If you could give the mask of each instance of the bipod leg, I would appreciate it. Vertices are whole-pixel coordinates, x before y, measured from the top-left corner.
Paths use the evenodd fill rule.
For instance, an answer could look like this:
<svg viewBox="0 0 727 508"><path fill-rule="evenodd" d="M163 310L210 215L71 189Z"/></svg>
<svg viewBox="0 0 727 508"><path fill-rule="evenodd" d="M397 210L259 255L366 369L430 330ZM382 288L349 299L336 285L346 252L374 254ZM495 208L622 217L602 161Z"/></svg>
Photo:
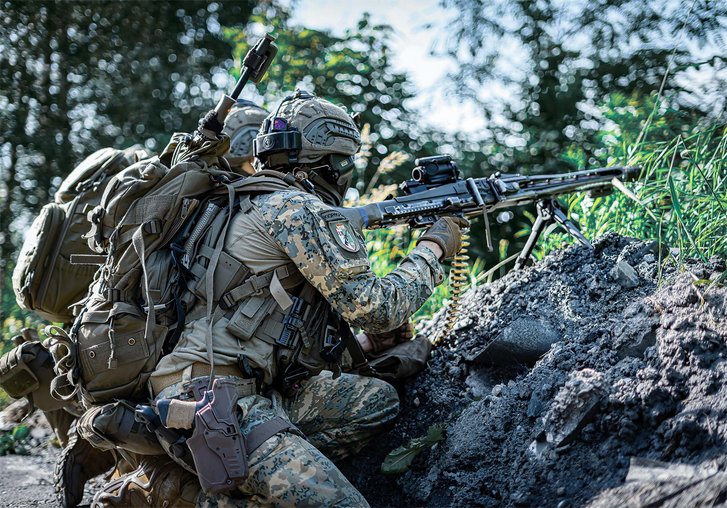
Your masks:
<svg viewBox="0 0 727 508"><path fill-rule="evenodd" d="M562 226L566 231L583 245L593 250L593 246L591 243L580 231L575 224L568 219L560 204L555 200L551 200L550 211L553 220Z"/></svg>
<svg viewBox="0 0 727 508"><path fill-rule="evenodd" d="M550 207L549 202L543 201L538 201L536 207L538 215L525 245L515 262L514 269L518 270L524 267L530 257L535 246L546 225L553 221L553 216L550 211Z"/></svg>

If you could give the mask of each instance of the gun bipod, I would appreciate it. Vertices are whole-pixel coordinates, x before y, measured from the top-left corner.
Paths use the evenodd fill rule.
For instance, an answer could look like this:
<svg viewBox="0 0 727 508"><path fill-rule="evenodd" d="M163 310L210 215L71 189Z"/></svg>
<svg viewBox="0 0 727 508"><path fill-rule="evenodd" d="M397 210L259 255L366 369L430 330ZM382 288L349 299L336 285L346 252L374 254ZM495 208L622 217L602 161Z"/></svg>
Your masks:
<svg viewBox="0 0 727 508"><path fill-rule="evenodd" d="M523 268L530 257L537 242L545 227L554 222L562 226L564 230L586 247L593 248L589 240L580 232L575 224L569 220L561 204L555 199L539 200L536 205L537 217L526 243L515 263L514 268L519 269Z"/></svg>

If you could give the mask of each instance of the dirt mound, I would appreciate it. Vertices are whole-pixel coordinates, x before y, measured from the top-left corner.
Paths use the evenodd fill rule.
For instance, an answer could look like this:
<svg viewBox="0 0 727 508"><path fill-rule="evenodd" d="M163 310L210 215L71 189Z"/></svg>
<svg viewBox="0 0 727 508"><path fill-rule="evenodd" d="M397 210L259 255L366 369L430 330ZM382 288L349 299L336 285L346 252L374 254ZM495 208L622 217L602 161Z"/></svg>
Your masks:
<svg viewBox="0 0 727 508"><path fill-rule="evenodd" d="M724 271L724 262L714 259L711 268L692 263L681 273L668 263L659 270L657 245L608 235L596 243L593 251L578 247L548 256L535 266L468 292L456 337L435 351L428 370L402 390L403 415L393 430L346 470L375 506L393 504L511 506L578 506L607 489L623 485L632 457L695 465L727 455L727 387L722 386L727 354L727 289L717 285L706 287ZM377 474L365 461L380 464L385 452L425 432L429 425L443 421L447 432L444 440L416 458L410 471L395 479ZM532 351L554 344L532 369L518 363L502 367L508 349L514 358L526 358L517 341L524 340ZM603 493L598 506L607 506L608 493ZM438 327L439 317L428 326L429 334ZM614 490L611 499L625 499Z"/></svg>

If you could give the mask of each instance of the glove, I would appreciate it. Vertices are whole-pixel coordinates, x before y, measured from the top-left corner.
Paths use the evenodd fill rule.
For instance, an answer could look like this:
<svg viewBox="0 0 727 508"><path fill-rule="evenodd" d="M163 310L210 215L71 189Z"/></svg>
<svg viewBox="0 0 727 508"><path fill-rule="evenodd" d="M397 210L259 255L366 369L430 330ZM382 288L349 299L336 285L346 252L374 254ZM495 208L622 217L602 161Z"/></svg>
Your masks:
<svg viewBox="0 0 727 508"><path fill-rule="evenodd" d="M366 333L370 346L369 352L376 353L390 348L400 343L411 340L414 335L414 330L413 325L409 322L408 322L398 328L387 332L379 333Z"/></svg>
<svg viewBox="0 0 727 508"><path fill-rule="evenodd" d="M458 253L461 248L461 229L470 227L470 223L466 218L445 216L436 221L418 240L417 244L426 240L435 243L441 248L443 253L442 260L452 257Z"/></svg>

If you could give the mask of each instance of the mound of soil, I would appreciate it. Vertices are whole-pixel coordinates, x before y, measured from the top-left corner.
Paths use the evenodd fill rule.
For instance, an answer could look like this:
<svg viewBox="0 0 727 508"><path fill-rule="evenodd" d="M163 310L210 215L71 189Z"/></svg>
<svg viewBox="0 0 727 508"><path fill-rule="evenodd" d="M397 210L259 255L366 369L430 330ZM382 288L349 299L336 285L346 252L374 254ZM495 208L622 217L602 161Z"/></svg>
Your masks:
<svg viewBox="0 0 727 508"><path fill-rule="evenodd" d="M656 245L610 235L597 241L593 251L578 246L546 257L541 263L467 292L456 334L434 352L428 370L401 388L402 415L395 427L364 454L341 467L374 505L477 506L581 506L592 500L595 506L622 506L627 499L649 499L641 504L675 502L674 494L699 483L707 490L702 499L721 499L727 453L727 388L722 381L727 370L727 289L715 282L725 270L724 260L712 259L709 266L693 262L680 271L669 263L661 263ZM446 438L416 458L409 471L399 476L383 475L377 470L387 452L426 432L427 427L438 422L445 424ZM552 344L548 352L531 368L521 362ZM425 327L425 333L434 334L442 322L440 315ZM649 470L638 460L662 461ZM662 471L661 476L642 473L653 469ZM632 458L641 468L633 469ZM662 474L679 470L682 474Z"/></svg>

